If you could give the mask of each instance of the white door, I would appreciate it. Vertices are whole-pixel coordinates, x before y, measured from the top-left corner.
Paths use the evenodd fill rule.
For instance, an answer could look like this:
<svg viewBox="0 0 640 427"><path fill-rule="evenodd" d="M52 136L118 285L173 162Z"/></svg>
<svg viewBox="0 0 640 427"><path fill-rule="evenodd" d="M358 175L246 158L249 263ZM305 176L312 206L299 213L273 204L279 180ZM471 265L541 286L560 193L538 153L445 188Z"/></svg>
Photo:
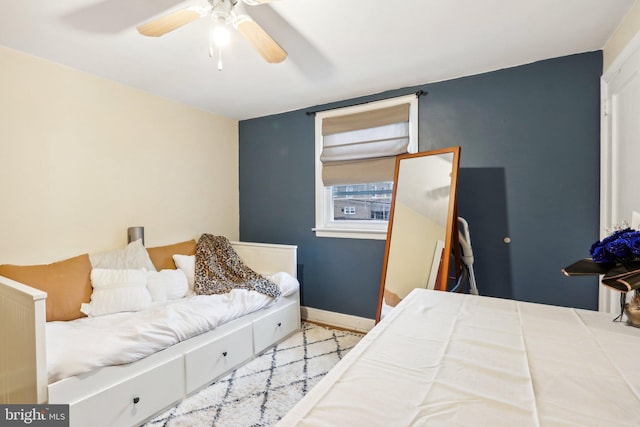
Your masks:
<svg viewBox="0 0 640 427"><path fill-rule="evenodd" d="M632 211L640 212L640 43L636 37L602 78L603 109L602 122L601 197L601 237L604 237L606 228L619 224L625 221L631 224ZM620 294L600 285L599 311L618 313L620 309L619 302Z"/></svg>

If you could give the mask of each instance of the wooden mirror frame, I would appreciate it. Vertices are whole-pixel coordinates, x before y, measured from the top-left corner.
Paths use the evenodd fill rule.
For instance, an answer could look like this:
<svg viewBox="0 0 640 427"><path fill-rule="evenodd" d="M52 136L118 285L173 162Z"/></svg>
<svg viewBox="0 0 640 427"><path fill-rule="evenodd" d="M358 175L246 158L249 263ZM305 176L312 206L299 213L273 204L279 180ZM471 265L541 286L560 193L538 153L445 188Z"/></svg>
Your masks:
<svg viewBox="0 0 640 427"><path fill-rule="evenodd" d="M460 148L456 146L429 151L410 154L397 155L394 176L394 183L390 215L388 225L385 249L380 286L376 319L376 323L380 322L385 287L394 220L397 191L399 186L398 179L401 164L402 160L450 153L453 153L450 190L446 224L445 229L445 240L435 285L436 290L446 291L448 287L448 280L452 250L457 241L457 232L455 235L453 230L457 230L457 187L459 166Z"/></svg>

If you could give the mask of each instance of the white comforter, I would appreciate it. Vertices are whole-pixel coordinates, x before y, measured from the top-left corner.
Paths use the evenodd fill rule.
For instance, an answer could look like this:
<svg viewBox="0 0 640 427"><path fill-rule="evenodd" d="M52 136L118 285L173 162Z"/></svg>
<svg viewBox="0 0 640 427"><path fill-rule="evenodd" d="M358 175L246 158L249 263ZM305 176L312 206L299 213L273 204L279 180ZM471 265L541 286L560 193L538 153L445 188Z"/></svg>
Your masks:
<svg viewBox="0 0 640 427"><path fill-rule="evenodd" d="M227 294L217 295L194 295L163 303L158 303L143 311L120 313L97 317L88 317L70 321L47 322L46 329L48 379L51 384L61 379L87 372L99 367L129 363L140 359L182 341L215 328L234 319L263 308L274 303L274 299L254 291L235 289ZM269 277L280 286L283 296L293 294L298 288L298 280L285 273L279 273Z"/></svg>
<svg viewBox="0 0 640 427"><path fill-rule="evenodd" d="M415 289L373 329L279 422L278 427L341 426L529 426L640 426L640 378L638 364L640 352L640 330L611 320L614 315L584 310L445 292Z"/></svg>

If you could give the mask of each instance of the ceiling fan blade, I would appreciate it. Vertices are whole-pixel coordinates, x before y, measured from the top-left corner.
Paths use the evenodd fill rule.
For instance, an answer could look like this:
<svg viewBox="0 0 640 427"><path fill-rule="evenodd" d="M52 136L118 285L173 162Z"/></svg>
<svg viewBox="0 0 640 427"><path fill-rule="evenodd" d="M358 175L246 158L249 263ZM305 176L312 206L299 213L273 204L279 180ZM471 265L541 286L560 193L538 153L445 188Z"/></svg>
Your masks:
<svg viewBox="0 0 640 427"><path fill-rule="evenodd" d="M185 9L179 10L154 20L141 25L137 27L138 32L143 35L153 37L158 37L196 20L205 15L206 11L201 8L192 7Z"/></svg>
<svg viewBox="0 0 640 427"><path fill-rule="evenodd" d="M267 62L272 63L278 63L284 61L286 59L287 55L286 51L254 21L246 16L242 16L242 19L238 19L236 25L237 29L246 40L248 40Z"/></svg>

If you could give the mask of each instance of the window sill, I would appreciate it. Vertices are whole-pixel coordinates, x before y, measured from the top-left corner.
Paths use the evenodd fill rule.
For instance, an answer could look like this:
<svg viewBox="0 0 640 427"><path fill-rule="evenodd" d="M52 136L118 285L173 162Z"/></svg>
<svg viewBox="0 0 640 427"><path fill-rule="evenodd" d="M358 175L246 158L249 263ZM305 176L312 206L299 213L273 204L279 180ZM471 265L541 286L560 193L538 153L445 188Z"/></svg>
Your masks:
<svg viewBox="0 0 640 427"><path fill-rule="evenodd" d="M359 239L386 240L387 234L387 230L362 230L348 229L326 228L311 228L316 233L316 237L344 238Z"/></svg>

